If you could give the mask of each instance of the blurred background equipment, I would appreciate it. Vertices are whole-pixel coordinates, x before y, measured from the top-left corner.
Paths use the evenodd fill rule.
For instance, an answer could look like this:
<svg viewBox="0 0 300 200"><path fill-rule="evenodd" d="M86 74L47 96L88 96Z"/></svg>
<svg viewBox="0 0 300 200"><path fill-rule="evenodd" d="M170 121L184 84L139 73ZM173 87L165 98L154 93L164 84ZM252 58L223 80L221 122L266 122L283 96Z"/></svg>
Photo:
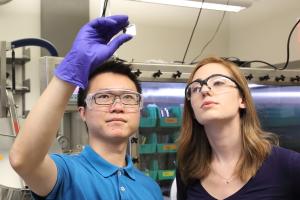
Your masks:
<svg viewBox="0 0 300 200"><path fill-rule="evenodd" d="M20 191L26 191L17 176L10 179L19 187L14 189L4 173L8 171L7 153L18 129L14 124L20 124L52 76L52 70L69 50L80 27L88 21L97 17L123 13L129 15L130 22L137 26L138 34L134 39L122 46L117 52L118 57L133 64L135 74L142 80L145 102L138 134L130 139L131 145L127 148L138 168L158 182L167 197L174 174L176 150L174 142L179 130L178 123L181 119L179 115L183 98L185 82L194 64L203 58L212 55L219 55L239 65L249 83L263 128L279 134L281 145L300 152L299 133L299 109L300 67L299 18L300 0L287 0L283 5L282 0L239 0L239 2L251 2L251 6L238 12L231 12L205 9L203 5L197 8L167 5L130 0L28 0L16 0L12 1L0 0L0 23L2 28L0 40L12 41L17 38L41 37L54 43L61 57L39 57L50 55L47 50L40 52L38 48L30 48L30 52L23 47L16 49L14 56L9 43L1 43L0 94L0 144L3 149L0 154L0 167L5 166L5 170L0 169L0 179L1 183L0 199L22 199ZM66 153L78 153L87 142L86 130L76 110L77 89L75 90L70 100L55 142L59 151ZM214 0L231 4L232 0ZM211 2L208 0L198 0L198 2ZM40 67L37 66L40 58Z"/></svg>
<svg viewBox="0 0 300 200"><path fill-rule="evenodd" d="M24 93L30 91L29 86L25 84L30 82L28 81L22 80L24 71L24 66L28 58L25 57L17 59L15 58L6 58L6 52L12 50L11 43L3 41L0 44L0 125L1 123L0 130L0 199L10 200L19 199L23 200L31 199L30 191L26 188L25 184L21 178L15 172L10 165L9 160L9 151L13 143L14 139L17 135L19 131L20 124L19 123L21 120L22 113L17 111L18 106L15 101L14 95L18 96L18 102L21 102L21 107L24 103ZM16 84L14 80L13 81L11 76L13 69L15 74L15 71L17 67L18 74L20 72L22 82L25 83L24 85ZM13 91L12 81L15 85L14 92ZM14 79L16 78L14 73Z"/></svg>
<svg viewBox="0 0 300 200"><path fill-rule="evenodd" d="M130 138L128 152L132 157L135 165L147 175L153 178L160 186L165 196L169 196L172 182L175 176L176 160L176 139L180 133L180 129L182 121L182 110L184 99L184 91L187 79L194 68L194 65L172 64L138 63L128 63L132 65L133 71L142 82L142 86L144 101L138 133ZM300 136L298 132L300 128L300 70L274 70L267 66L263 68L243 67L241 69L248 81L251 91L263 129L276 133L280 136L280 142L281 146L300 152ZM59 132L61 140L62 148L65 153L76 153L81 150L84 145L88 144L88 136L85 125L81 120L77 110L77 94L78 90L76 89L70 99ZM44 90L52 76L52 72L55 67L63 58L57 57L44 57L40 59L41 91Z"/></svg>
<svg viewBox="0 0 300 200"><path fill-rule="evenodd" d="M31 193L24 182L12 168L9 162L9 152L15 138L19 132L21 124L26 115L25 108L25 93L30 92L30 80L25 80L25 63L30 60L30 53L28 49L23 49L23 55L20 59L15 57L14 48L29 46L37 46L46 48L50 53L50 55L59 56L54 46L49 42L45 40L36 38L19 39L12 42L0 41L0 125L0 200L28 200L32 199ZM61 152L58 142L54 142L51 152ZM12 51L11 57L7 58L6 53Z"/></svg>

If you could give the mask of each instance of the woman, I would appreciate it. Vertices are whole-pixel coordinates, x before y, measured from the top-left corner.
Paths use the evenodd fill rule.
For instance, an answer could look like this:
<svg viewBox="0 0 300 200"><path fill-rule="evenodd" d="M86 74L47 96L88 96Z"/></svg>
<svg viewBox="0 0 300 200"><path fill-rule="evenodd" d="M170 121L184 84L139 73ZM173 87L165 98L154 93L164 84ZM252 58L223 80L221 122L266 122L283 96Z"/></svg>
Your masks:
<svg viewBox="0 0 300 200"><path fill-rule="evenodd" d="M279 199L283 200L300 199L300 154L277 146L278 140L274 134L262 131L251 95L245 78L237 66L230 62L219 58L210 57L203 60L199 63L190 76L186 90L186 96L184 108L182 131L178 141L178 167L176 179L177 183L177 199L199 199L204 200L225 199L229 200L254 199Z"/></svg>

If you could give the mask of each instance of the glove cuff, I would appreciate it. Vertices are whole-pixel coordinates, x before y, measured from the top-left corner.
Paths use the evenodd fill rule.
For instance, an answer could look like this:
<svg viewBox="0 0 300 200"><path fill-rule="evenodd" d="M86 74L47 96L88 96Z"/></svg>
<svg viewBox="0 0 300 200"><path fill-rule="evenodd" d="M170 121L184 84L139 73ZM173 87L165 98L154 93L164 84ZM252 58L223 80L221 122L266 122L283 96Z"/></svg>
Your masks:
<svg viewBox="0 0 300 200"><path fill-rule="evenodd" d="M89 76L87 68L89 67L76 64L69 62L68 58L65 58L54 70L54 72L55 76L62 80L71 84L75 86L79 86L80 88L84 89L87 87L88 81L88 76ZM86 68L86 70L82 69L85 68Z"/></svg>

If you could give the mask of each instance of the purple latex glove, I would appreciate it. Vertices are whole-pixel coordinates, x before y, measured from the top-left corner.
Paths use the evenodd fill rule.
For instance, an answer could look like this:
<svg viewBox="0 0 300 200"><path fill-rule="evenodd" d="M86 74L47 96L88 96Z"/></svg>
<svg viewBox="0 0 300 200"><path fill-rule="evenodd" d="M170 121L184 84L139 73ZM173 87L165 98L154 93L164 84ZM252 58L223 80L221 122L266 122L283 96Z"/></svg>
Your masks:
<svg viewBox="0 0 300 200"><path fill-rule="evenodd" d="M71 49L68 53L63 60L54 71L55 75L60 79L79 87L83 88L83 89L87 87L89 74L97 67L110 58L119 47L121 45L132 38L132 36L127 34L122 34L116 37L112 41L111 39L125 27L129 24L128 20L128 16L122 15L116 15L114 16L104 17L93 20L82 27L79 32L73 44Z"/></svg>

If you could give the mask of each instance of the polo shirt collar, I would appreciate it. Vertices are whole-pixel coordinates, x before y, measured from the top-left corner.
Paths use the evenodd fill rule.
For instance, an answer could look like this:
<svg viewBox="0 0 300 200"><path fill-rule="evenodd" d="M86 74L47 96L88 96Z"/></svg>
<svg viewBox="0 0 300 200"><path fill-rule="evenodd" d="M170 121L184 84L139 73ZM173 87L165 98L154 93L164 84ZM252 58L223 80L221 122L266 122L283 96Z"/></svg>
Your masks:
<svg viewBox="0 0 300 200"><path fill-rule="evenodd" d="M126 158L127 166L120 168L110 163L104 159L91 148L90 145L86 145L84 149L82 150L81 155L92 165L94 169L104 177L106 178L113 175L115 172L116 174L119 169L124 170L124 171L130 178L134 180L135 178L134 172L134 168L132 160L130 156L126 155Z"/></svg>
<svg viewBox="0 0 300 200"><path fill-rule="evenodd" d="M126 160L127 166L126 166L123 168L125 173L127 173L127 174L131 179L135 180L134 167L132 160L132 158L128 155L126 155Z"/></svg>

